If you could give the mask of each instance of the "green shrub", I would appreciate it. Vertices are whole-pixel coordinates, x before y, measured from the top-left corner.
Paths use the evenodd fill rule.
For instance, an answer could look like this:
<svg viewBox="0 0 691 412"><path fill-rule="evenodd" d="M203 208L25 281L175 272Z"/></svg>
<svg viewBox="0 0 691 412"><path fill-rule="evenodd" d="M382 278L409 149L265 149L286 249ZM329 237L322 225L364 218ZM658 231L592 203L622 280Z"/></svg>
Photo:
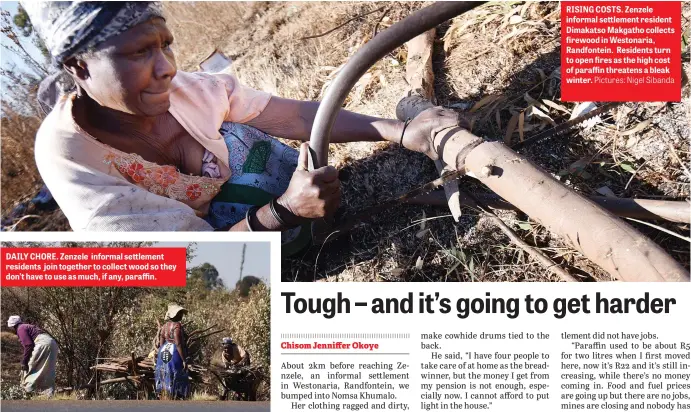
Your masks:
<svg viewBox="0 0 691 412"><path fill-rule="evenodd" d="M252 362L265 367L268 373L270 362L270 289L263 283L252 287L249 291L248 297L243 299L237 299L238 302L234 310L230 312L231 316L230 324L231 336L239 345L249 350L252 357Z"/></svg>

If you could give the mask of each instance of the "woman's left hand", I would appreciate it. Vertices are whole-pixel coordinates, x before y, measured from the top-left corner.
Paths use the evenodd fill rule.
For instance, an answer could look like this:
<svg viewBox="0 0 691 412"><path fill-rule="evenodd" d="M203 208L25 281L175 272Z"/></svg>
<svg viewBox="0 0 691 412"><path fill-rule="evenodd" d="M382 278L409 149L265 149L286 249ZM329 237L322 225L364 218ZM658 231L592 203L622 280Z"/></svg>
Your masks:
<svg viewBox="0 0 691 412"><path fill-rule="evenodd" d="M468 122L458 113L452 110L437 106L422 111L418 116L411 120L405 130L402 140L403 146L410 150L422 153L434 160L438 160L438 154L434 145L434 138L437 133L445 129L456 127L470 128Z"/></svg>

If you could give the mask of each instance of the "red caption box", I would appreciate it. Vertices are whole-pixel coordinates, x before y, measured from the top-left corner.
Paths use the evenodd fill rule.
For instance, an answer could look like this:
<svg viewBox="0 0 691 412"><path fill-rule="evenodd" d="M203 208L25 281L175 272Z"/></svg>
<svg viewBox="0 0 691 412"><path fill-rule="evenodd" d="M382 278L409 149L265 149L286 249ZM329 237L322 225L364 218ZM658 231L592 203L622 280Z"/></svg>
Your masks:
<svg viewBox="0 0 691 412"><path fill-rule="evenodd" d="M681 101L681 1L636 2L574 1L562 1L561 6L561 47L562 101Z"/></svg>
<svg viewBox="0 0 691 412"><path fill-rule="evenodd" d="M3 287L177 287L184 287L186 283L186 248L54 248L2 248L1 283Z"/></svg>

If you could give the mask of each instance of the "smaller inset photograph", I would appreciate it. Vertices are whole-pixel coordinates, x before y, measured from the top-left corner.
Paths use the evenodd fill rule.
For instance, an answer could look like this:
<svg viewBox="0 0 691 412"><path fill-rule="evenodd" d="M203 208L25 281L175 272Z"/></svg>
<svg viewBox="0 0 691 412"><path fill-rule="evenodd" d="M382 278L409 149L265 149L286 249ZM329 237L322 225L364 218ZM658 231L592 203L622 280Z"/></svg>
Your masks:
<svg viewBox="0 0 691 412"><path fill-rule="evenodd" d="M206 409L268 411L270 398L270 242L2 242L2 286L0 290L2 321L0 348L2 356L0 388L3 410L42 411L55 407L78 411L118 408L118 402L130 401L119 407L136 410L186 410L194 410L197 403L204 402Z"/></svg>

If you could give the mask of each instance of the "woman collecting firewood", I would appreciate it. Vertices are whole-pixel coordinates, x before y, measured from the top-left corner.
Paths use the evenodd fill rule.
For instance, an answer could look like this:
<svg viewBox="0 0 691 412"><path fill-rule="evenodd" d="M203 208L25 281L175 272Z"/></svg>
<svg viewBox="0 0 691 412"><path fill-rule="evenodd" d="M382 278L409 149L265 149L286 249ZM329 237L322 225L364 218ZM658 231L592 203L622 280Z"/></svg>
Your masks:
<svg viewBox="0 0 691 412"><path fill-rule="evenodd" d="M186 359L187 359L186 336L181 321L187 310L176 304L170 304L166 316L166 322L159 331L159 340L155 371L155 391L162 397L169 397L175 399L186 399L189 394L189 378Z"/></svg>
<svg viewBox="0 0 691 412"><path fill-rule="evenodd" d="M236 343L229 337L224 337L222 341L222 356L223 364L226 369L244 367L249 367L251 362L250 353Z"/></svg>
<svg viewBox="0 0 691 412"><path fill-rule="evenodd" d="M22 388L28 393L32 394L37 393L50 397L54 396L56 375L56 368L58 353L58 347L56 342L52 337L37 326L23 322L20 316L14 315L9 317L7 324L11 331L16 334L24 350L21 362L22 375L21 384Z"/></svg>
<svg viewBox="0 0 691 412"><path fill-rule="evenodd" d="M280 98L242 85L235 76L228 74L191 73L178 71L172 47L174 41L159 4L148 2L61 2L27 1L24 7L51 54L57 72L42 82L38 98L51 110L37 134L35 152L39 172L75 231L184 231L221 230L244 231L282 231L285 252L297 251L310 241L309 222L333 214L339 205L341 189L337 171L331 165L308 172L308 145L302 144L298 152L272 136L307 142L319 103ZM434 130L458 125L457 113L432 107L409 123L360 115L342 110L334 123L331 141L335 143L362 141L391 141L434 158L438 157L431 143Z"/></svg>

